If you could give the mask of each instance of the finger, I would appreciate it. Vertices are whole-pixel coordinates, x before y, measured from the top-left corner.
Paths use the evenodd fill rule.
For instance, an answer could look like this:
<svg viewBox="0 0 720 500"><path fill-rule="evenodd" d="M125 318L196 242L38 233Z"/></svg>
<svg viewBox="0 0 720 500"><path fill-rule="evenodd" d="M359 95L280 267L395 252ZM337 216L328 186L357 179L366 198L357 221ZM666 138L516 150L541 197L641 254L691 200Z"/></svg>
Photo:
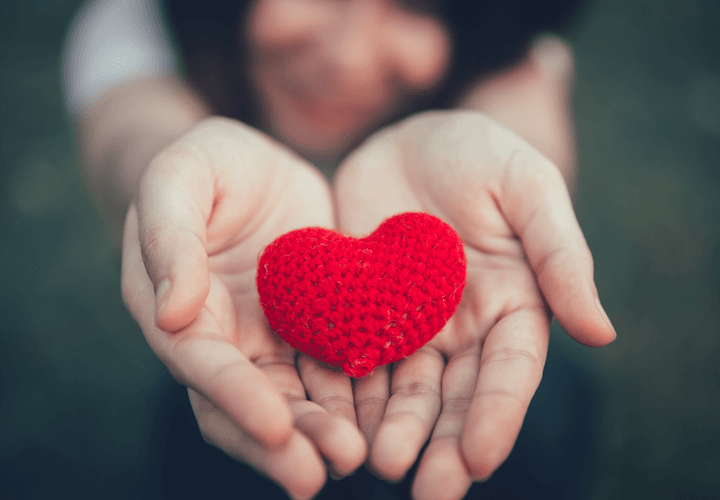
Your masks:
<svg viewBox="0 0 720 500"><path fill-rule="evenodd" d="M166 331L175 331L189 324L197 315L205 300L209 289L209 277L206 244L206 226L213 204L214 177L205 158L179 143L167 150L153 160L138 187L137 204L139 240L146 269L155 289L155 319L157 326Z"/></svg>
<svg viewBox="0 0 720 500"><path fill-rule="evenodd" d="M298 360L299 373L309 399L297 398L291 401L297 427L312 440L326 459L333 475L337 478L353 473L365 460L367 452L366 443L357 426L350 379L342 372L332 370L326 365L308 356L301 355Z"/></svg>
<svg viewBox="0 0 720 500"><path fill-rule="evenodd" d="M366 448L365 441L357 427L343 417L332 415L316 404L310 401L301 399L291 399L290 403L295 419L295 424L298 430L308 437L326 460L331 471L336 478L344 477L354 472L364 461L366 457Z"/></svg>
<svg viewBox="0 0 720 500"><path fill-rule="evenodd" d="M601 346L613 341L616 334L600 303L593 277L593 262L591 254L578 223L563 179L556 167L534 150L522 147L512 155L501 186L500 206L513 229L522 241L528 259L534 271L543 294L562 327L576 340L588 346Z"/></svg>
<svg viewBox="0 0 720 500"><path fill-rule="evenodd" d="M355 408L359 428L364 435L368 444L368 448L371 448L378 428L383 418L388 400L390 396L390 378L388 365L378 367L369 375L353 381Z"/></svg>
<svg viewBox="0 0 720 500"><path fill-rule="evenodd" d="M309 399L323 408L330 414L342 417L356 425L357 424L351 379L341 371L333 369L327 365L309 356L301 354L298 359L298 370Z"/></svg>
<svg viewBox="0 0 720 500"><path fill-rule="evenodd" d="M153 319L153 303L145 299L152 296L152 284L144 270L137 241L133 241L132 231L126 231L123 255L122 279L124 300L141 328L150 346L177 380L201 393L224 411L237 425L266 446L278 446L287 440L292 426L292 416L284 397L265 374L251 363L236 347L227 340L229 333L237 323L231 298L220 282L214 281L207 299L207 306L202 309L191 326L179 332L171 334L157 328Z"/></svg>
<svg viewBox="0 0 720 500"><path fill-rule="evenodd" d="M487 479L507 458L516 440L531 399L540 382L549 340L549 322L545 311L539 307L522 309L511 314L500 320L490 332L483 346L478 382L475 388L461 436L461 451L471 474L477 480Z"/></svg>
<svg viewBox="0 0 720 500"><path fill-rule="evenodd" d="M130 205L127 215L124 228L121 261L121 288L123 301L131 314L142 328L144 324L145 314L150 313L149 317L154 319L154 308L148 309L148 303L154 306L155 296L152 283L149 278L143 262L139 243L137 209L134 203Z"/></svg>
<svg viewBox="0 0 720 500"><path fill-rule="evenodd" d="M479 348L472 348L457 354L449 360L442 377L442 410L435 425L429 444L422 456L413 485L413 497L417 500L456 500L464 497L472 483L473 479L465 464L460 447L460 439L466 416L478 378L480 363L480 355Z"/></svg>
<svg viewBox="0 0 720 500"><path fill-rule="evenodd" d="M298 499L308 499L317 494L322 488L326 479L325 467L317 451L308 438L295 429L291 432L286 446L268 449L243 432L218 408L195 391L189 390L190 400L204 439L210 444L219 448L237 460L246 463L284 488L291 497Z"/></svg>
<svg viewBox="0 0 720 500"><path fill-rule="evenodd" d="M399 363L393 368L391 393L382 422L379 427L370 452L370 463L374 471L388 480L397 481L403 477L415 461L422 447L429 437L441 408L441 379L445 363L443 358L435 349L423 348Z"/></svg>
<svg viewBox="0 0 720 500"><path fill-rule="evenodd" d="M162 358L177 380L199 392L221 409L238 426L252 437L266 447L275 447L286 443L293 425L293 419L290 408L282 394L268 377L231 344L211 332L203 333L206 316L211 316L203 309L193 327L197 326L197 333L186 337L176 344L168 354Z"/></svg>

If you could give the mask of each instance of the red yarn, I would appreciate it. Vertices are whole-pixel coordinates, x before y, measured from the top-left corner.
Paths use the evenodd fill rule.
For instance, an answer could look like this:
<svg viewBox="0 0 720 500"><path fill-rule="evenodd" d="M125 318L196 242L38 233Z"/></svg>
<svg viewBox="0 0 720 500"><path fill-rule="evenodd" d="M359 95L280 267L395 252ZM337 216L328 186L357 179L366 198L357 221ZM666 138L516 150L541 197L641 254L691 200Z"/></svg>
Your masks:
<svg viewBox="0 0 720 500"><path fill-rule="evenodd" d="M462 241L451 227L436 217L423 213L405 213L388 218L370 235L361 239L344 236L334 231L321 228L299 229L281 236L265 248L259 260L257 284L261 304L273 330L294 348L331 365L340 366L350 377L363 377L377 366L394 362L410 355L430 340L446 323L454 313L461 298L466 276L466 261Z"/></svg>

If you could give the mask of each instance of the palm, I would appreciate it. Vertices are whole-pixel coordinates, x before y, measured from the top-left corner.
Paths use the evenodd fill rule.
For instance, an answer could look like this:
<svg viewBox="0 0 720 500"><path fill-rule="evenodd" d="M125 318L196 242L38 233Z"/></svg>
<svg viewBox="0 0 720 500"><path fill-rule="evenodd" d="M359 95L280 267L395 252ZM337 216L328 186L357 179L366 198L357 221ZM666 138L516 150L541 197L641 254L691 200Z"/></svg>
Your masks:
<svg viewBox="0 0 720 500"><path fill-rule="evenodd" d="M328 227L333 223L329 191L324 181L314 170L273 143L237 123L224 120L211 120L196 128L154 160L140 186L137 203L128 211L123 248L123 297L153 349L179 382L189 387L190 398L203 435L211 443L273 478L296 497L315 493L325 480L324 456L331 470L339 474L349 474L364 458L365 448L356 430L349 378L302 357L296 366L295 351L277 340L269 329L260 308L255 285L257 255L276 237L295 228L318 225Z"/></svg>
<svg viewBox="0 0 720 500"><path fill-rule="evenodd" d="M406 211L426 211L443 219L455 228L464 241L468 263L467 284L458 310L445 328L413 356L354 383L359 425L371 443L369 466L382 476L396 480L404 476L429 437L430 443L421 461L414 485L414 495L421 498L462 498L473 480L487 478L510 452L530 400L540 380L547 349L550 317L543 295L566 329L582 342L597 345L611 341L612 330L596 309L590 256L570 206L568 194L557 170L519 138L477 114L439 113L413 118L372 138L348 159L338 176L335 193L340 228L355 234L368 234L387 216Z"/></svg>

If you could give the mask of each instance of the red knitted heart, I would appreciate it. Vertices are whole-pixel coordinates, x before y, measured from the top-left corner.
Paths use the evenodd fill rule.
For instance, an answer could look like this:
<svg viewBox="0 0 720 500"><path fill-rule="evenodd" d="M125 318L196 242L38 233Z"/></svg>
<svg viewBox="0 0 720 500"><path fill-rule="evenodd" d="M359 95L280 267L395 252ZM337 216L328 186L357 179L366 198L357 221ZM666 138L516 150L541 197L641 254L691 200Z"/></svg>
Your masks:
<svg viewBox="0 0 720 500"><path fill-rule="evenodd" d="M387 219L370 235L361 239L343 236L337 232L321 228L299 229L283 235L267 246L259 260L257 283L261 303L272 329L294 348L331 365L340 366L348 376L360 377L370 373L377 366L394 362L410 355L430 340L446 323L456 310L465 284L466 262L462 241L451 227L436 217L423 213L405 213Z"/></svg>

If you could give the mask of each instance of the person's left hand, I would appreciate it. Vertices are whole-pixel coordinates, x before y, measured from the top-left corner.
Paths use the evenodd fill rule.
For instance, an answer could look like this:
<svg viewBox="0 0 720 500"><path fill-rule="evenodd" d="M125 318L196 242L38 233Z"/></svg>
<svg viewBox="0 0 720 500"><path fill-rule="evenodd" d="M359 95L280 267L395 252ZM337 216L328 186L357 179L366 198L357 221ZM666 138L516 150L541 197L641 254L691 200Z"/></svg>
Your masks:
<svg viewBox="0 0 720 500"><path fill-rule="evenodd" d="M420 114L374 135L343 163L335 181L334 191L339 229L360 237L369 234L387 217L402 212L423 211L436 215L454 227L464 242L468 264L466 290L456 313L443 330L415 354L392 366L378 367L374 373L353 383L358 424L370 443L368 466L376 475L392 481L400 480L414 463L423 445L430 439L412 487L415 499L460 499L474 481L487 480L509 455L519 432L531 399L539 384L547 352L551 313L574 339L588 346L603 346L616 338L613 328L600 306L593 278L592 257L576 219L563 178L555 166L517 136L479 113L454 111Z"/></svg>

